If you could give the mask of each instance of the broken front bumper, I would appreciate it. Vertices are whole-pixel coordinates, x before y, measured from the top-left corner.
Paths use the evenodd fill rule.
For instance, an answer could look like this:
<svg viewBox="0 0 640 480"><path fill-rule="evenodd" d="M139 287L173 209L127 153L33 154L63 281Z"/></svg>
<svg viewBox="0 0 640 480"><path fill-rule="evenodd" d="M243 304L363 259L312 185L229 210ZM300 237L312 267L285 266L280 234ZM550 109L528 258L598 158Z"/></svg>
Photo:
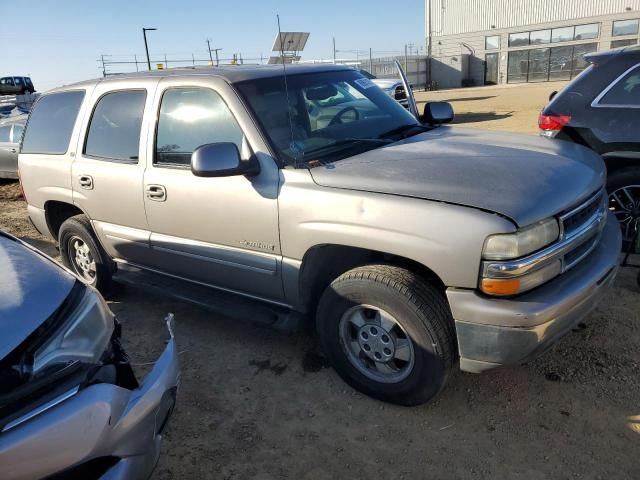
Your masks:
<svg viewBox="0 0 640 480"><path fill-rule="evenodd" d="M615 278L621 244L620 228L614 216L610 215L599 243L592 253L574 268L547 284L520 296L512 298L494 298L483 295L474 290L448 289L447 295L455 322L457 333L461 370L478 373L505 365L515 365L520 364L542 353L568 332L594 309Z"/></svg>
<svg viewBox="0 0 640 480"><path fill-rule="evenodd" d="M180 375L178 356L175 341L169 324L171 336L165 349L139 388L131 390L107 383L100 383L81 389L53 407L0 434L0 477L4 480L43 478L60 472L62 478L145 479L150 476L158 460L163 429L173 410Z"/></svg>

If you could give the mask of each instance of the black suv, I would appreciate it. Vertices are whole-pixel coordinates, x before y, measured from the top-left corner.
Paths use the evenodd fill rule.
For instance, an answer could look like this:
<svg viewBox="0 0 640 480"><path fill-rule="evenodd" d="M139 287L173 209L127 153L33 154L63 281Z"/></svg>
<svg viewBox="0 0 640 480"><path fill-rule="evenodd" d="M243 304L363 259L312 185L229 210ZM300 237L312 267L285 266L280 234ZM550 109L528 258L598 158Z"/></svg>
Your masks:
<svg viewBox="0 0 640 480"><path fill-rule="evenodd" d="M610 208L622 225L623 235L626 242L633 240L640 226L640 45L589 54L584 57L591 65L556 95L552 94L550 103L544 108L539 118L541 135L575 142L588 147L601 154L608 168L607 187L610 199Z"/></svg>
<svg viewBox="0 0 640 480"><path fill-rule="evenodd" d="M36 91L30 77L18 76L13 76L11 77L4 77L0 78L0 95L8 95L23 94L28 92L33 93Z"/></svg>

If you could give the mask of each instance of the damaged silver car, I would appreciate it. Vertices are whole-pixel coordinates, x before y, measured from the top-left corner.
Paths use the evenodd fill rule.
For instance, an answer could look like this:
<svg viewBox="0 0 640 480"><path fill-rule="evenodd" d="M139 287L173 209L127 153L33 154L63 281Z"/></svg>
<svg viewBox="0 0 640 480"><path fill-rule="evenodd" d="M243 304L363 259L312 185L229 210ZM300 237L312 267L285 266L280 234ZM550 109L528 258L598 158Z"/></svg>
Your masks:
<svg viewBox="0 0 640 480"><path fill-rule="evenodd" d="M120 326L99 293L45 255L15 238L0 231L0 477L4 480L49 478L58 479L82 478L141 479L150 477L158 458L163 430L173 410L179 379L178 358L171 325L172 318L167 320L169 332L166 348L142 383L138 383L120 341Z"/></svg>

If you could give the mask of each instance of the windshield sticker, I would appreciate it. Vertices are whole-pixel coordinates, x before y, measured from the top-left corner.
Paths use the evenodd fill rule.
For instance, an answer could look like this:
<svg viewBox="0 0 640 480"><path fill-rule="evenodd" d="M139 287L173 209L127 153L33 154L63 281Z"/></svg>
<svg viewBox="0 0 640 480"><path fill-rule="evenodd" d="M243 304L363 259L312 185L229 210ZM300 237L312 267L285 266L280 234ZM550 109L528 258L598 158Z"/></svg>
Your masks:
<svg viewBox="0 0 640 480"><path fill-rule="evenodd" d="M372 87L376 85L369 79L367 78L360 78L353 81L359 86L364 89L367 89Z"/></svg>

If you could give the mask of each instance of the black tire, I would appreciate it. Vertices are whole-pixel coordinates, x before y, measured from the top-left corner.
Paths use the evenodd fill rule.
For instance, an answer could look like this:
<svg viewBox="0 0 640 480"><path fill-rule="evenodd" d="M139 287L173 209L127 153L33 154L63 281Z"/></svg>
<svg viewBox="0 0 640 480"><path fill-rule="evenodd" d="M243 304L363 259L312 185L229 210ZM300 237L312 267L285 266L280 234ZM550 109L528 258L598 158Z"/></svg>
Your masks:
<svg viewBox="0 0 640 480"><path fill-rule="evenodd" d="M105 294L111 286L111 278L115 270L115 264L103 249L95 237L90 223L87 217L83 215L76 215L66 220L60 228L58 236L61 257L64 265L68 268L76 273L86 283L96 288ZM76 262L72 257L72 241L78 237L87 246L95 265L95 275L91 280L83 275L76 266Z"/></svg>
<svg viewBox="0 0 640 480"><path fill-rule="evenodd" d="M610 195L614 192L622 188L633 186L637 186L630 191L636 196L636 204L640 199L640 188L636 187L640 185L640 167L630 167L616 170L609 174L607 182L607 191ZM623 251L627 251L630 246L630 241L637 232L637 228L640 228L640 220L637 220L637 226L635 231L632 227L627 232L623 226L623 237L625 234L627 238L623 240ZM610 203L611 207L616 206L612 203Z"/></svg>
<svg viewBox="0 0 640 480"><path fill-rule="evenodd" d="M331 364L340 376L354 388L372 397L392 403L409 406L425 403L433 399L446 385L457 354L455 328L448 304L442 292L418 276L407 270L392 265L369 265L352 269L334 280L321 297L317 312L317 329L321 345ZM361 372L352 360L341 340L341 318L356 305L369 305L384 310L393 316L413 345L413 366L406 377L396 382L388 383L373 380Z"/></svg>

